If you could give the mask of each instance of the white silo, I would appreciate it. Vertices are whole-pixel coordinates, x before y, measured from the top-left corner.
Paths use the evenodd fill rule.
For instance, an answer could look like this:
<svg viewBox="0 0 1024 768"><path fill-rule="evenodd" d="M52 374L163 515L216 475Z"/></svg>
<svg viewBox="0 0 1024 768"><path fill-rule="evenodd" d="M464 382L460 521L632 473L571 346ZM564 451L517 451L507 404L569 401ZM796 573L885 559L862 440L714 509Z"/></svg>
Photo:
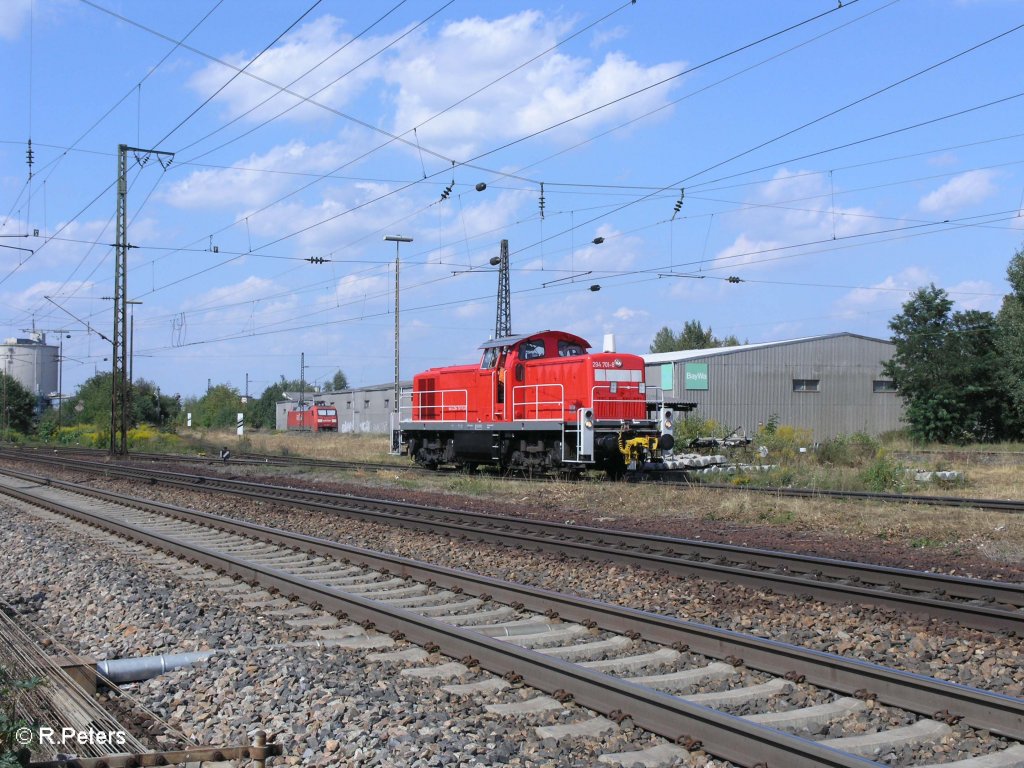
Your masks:
<svg viewBox="0 0 1024 768"><path fill-rule="evenodd" d="M45 343L45 334L36 332L29 338L7 338L0 347L0 370L17 381L33 395L46 399L57 393L59 377L59 348Z"/></svg>

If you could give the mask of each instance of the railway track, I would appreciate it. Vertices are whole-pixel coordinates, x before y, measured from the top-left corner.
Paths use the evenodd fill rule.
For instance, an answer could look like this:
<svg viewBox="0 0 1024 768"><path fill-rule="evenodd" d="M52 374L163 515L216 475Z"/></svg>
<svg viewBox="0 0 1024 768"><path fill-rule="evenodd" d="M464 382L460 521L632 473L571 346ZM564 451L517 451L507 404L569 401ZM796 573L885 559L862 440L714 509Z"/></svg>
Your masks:
<svg viewBox="0 0 1024 768"><path fill-rule="evenodd" d="M669 759L699 746L717 756L744 766L870 766L872 756L887 755L886 764L922 766L916 754L937 740L961 740L971 757L945 766L1008 768L1024 762L1024 700L751 636L445 568L219 516L107 493L101 498L43 478L0 475L0 493L121 535L304 602L333 615L310 619L310 626L334 627L335 637L349 638L350 647L386 648L402 637L463 661L411 673L437 680L478 669L475 681L445 688L453 696L478 695L499 700L488 709L497 715L560 708L568 698L600 714L547 730L546 736L594 736L615 728L625 719L672 741L656 748ZM503 690L522 681L549 695L500 703ZM424 660L426 651L410 649L393 653L394 660ZM813 740L809 735L826 723L834 723L828 738ZM871 718L870 726L850 728L852 719ZM710 683L707 693L687 694L695 685ZM609 756L619 763L651 756Z"/></svg>
<svg viewBox="0 0 1024 768"><path fill-rule="evenodd" d="M663 484L684 487L697 487L725 492L764 494L782 498L843 499L888 503L906 503L929 506L978 509L1016 514L1024 513L1024 501L1009 499L992 499L920 494L898 494L864 491L792 488L701 482L675 477L683 470L677 470L658 480L657 473L649 473L643 477ZM297 466L360 471L392 471L436 475L439 470L427 470L412 464L315 459L302 457L239 453L231 456L230 463L248 466ZM170 461L208 465L225 463L214 455L206 456L133 452L129 459L150 462L165 462ZM59 455L75 455L106 458L106 452L90 449L75 449L61 448L53 452ZM510 475L501 477L507 480L543 480L544 478ZM33 449L22 449L28 454Z"/></svg>
<svg viewBox="0 0 1024 768"><path fill-rule="evenodd" d="M47 462L113 477L129 478L155 484L282 503L300 508L444 535L457 539L469 539L537 551L555 552L573 557L632 565L677 576L694 576L842 604L857 603L935 617L976 628L1017 633L1024 638L1024 583L993 581L678 538L514 518L271 485L207 475L194 475L118 465L107 465L56 458ZM93 495L102 496L102 491L89 490Z"/></svg>

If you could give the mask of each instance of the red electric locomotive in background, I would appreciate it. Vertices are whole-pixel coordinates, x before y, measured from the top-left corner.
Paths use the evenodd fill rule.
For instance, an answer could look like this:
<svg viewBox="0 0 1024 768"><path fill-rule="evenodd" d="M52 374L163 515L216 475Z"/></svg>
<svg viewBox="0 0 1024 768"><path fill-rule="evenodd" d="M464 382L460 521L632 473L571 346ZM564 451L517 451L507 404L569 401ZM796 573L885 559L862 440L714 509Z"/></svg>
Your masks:
<svg viewBox="0 0 1024 768"><path fill-rule="evenodd" d="M287 429L291 431L338 432L338 417L336 408L321 402L310 404L302 404L298 410L287 412Z"/></svg>
<svg viewBox="0 0 1024 768"><path fill-rule="evenodd" d="M672 411L661 403L649 403L642 357L614 352L589 353L590 344L579 336L561 331L544 331L530 335L512 336L485 342L480 364L433 368L414 376L413 390L403 397L400 414L401 440L416 463L433 468L443 464L471 468L485 463L508 469L576 472L595 467L617 477L631 469L648 468L660 461L661 453L672 448Z"/></svg>

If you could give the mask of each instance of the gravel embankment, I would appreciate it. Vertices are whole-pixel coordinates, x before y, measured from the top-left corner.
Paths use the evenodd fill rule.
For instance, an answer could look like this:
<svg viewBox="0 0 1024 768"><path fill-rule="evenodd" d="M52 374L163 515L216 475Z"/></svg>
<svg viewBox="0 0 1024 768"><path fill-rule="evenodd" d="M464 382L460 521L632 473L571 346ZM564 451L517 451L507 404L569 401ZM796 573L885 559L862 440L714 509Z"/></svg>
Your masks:
<svg viewBox="0 0 1024 768"><path fill-rule="evenodd" d="M487 713L481 705L493 699L482 694L459 699L441 691L437 681L405 678L396 671L410 664L372 661L372 652L299 646L310 639L310 630L291 626L285 617L244 602L248 596L214 577L196 578L196 568L73 523L54 523L0 502L6 523L0 530L0 572L17 577L4 579L0 594L74 652L102 659L212 649L219 650L207 663L128 686L132 693L167 723L193 741L206 745L248 744L254 731L260 727L285 748L284 764L310 766L426 766L457 765L550 767L595 765L600 753L640 749L660 742L651 734L631 728L596 740L539 738L534 727L583 718L583 711L574 706L528 719L509 719ZM728 764L695 752L689 765L725 768ZM172 749L180 745L174 738L151 734L152 748ZM505 701L534 695L528 688L504 692ZM144 728L146 722L129 717L124 722L134 730ZM478 676L472 672L450 682L466 682ZM438 664L449 660L435 654L427 660Z"/></svg>
<svg viewBox="0 0 1024 768"><path fill-rule="evenodd" d="M444 537L355 521L338 516L290 509L281 505L108 480L89 477L88 484L300 532L456 568L463 568L490 576L566 592L779 640L1019 697L1024 695L1024 654L1018 638L961 627L953 623L890 611L822 603L692 578L667 578L639 568L585 562L478 543L452 542ZM409 494L409 500L430 503L428 499Z"/></svg>

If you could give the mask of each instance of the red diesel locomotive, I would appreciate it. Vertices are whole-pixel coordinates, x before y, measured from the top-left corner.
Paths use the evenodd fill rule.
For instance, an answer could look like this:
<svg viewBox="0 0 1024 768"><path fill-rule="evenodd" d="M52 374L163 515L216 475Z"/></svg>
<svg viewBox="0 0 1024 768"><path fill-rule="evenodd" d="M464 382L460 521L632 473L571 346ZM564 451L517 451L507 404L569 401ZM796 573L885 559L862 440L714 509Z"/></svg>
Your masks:
<svg viewBox="0 0 1024 768"><path fill-rule="evenodd" d="M403 398L400 417L401 439L412 458L423 466L453 465L469 469L485 463L512 470L578 472L588 468L600 469L617 478L631 469L649 468L661 461L661 453L672 448L672 411L662 403L649 403L642 357L614 352L589 353L590 343L577 335L560 331L545 331L529 335L511 336L485 342L480 364L433 368L414 376L413 390Z"/></svg>
<svg viewBox="0 0 1024 768"><path fill-rule="evenodd" d="M310 404L304 404L298 410L287 412L287 429L291 431L338 432L338 416L336 408L321 402Z"/></svg>

